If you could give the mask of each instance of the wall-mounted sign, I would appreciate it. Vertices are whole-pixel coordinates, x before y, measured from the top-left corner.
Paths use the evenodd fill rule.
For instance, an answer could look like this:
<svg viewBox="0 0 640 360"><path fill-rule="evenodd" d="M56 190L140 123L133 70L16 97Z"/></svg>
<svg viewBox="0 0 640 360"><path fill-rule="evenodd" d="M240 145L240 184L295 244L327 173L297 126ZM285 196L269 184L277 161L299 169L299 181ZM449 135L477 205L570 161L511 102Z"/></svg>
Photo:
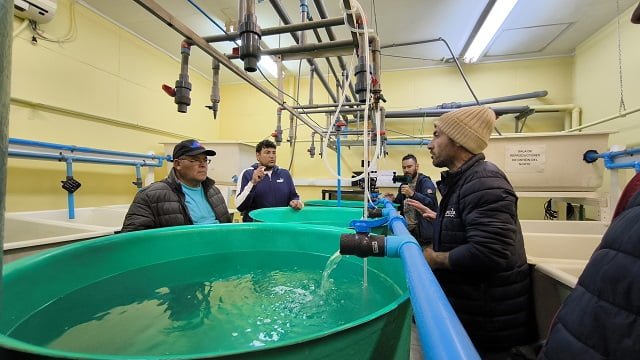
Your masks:
<svg viewBox="0 0 640 360"><path fill-rule="evenodd" d="M537 173L544 172L544 167L546 160L546 145L512 145L508 146L505 146L505 172L530 173Z"/></svg>

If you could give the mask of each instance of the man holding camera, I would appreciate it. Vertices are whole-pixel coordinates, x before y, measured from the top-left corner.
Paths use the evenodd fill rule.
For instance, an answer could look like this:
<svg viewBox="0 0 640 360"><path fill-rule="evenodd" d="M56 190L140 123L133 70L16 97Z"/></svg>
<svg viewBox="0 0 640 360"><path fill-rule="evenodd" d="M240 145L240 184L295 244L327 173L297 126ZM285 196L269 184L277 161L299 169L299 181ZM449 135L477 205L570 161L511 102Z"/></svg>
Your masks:
<svg viewBox="0 0 640 360"><path fill-rule="evenodd" d="M427 245L431 243L433 238L433 228L432 224L427 218L423 217L419 211L405 200L415 200L436 213L438 205L435 186L430 177L418 172L419 168L416 157L412 154L407 154L402 159L402 167L404 179L400 176L394 176L394 182L400 182L401 184L393 202L401 205L400 211L407 222L409 231L421 245Z"/></svg>

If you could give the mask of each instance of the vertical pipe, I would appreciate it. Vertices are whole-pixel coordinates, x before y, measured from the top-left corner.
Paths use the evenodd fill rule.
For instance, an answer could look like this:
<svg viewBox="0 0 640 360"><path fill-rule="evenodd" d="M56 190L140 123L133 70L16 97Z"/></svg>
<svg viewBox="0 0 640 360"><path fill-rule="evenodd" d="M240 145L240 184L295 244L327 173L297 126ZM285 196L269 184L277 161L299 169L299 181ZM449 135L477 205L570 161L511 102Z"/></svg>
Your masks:
<svg viewBox="0 0 640 360"><path fill-rule="evenodd" d="M277 76L278 98L281 105L284 101L284 76L282 58L281 54L276 56ZM276 145L280 146L282 141L282 129L281 125L282 111L282 107L278 105L277 112L277 120L275 132L275 139Z"/></svg>
<svg viewBox="0 0 640 360"><path fill-rule="evenodd" d="M341 162L340 155L341 157L340 140L340 136L337 130L336 133L336 143L337 165L337 206L340 207L341 205Z"/></svg>
<svg viewBox="0 0 640 360"><path fill-rule="evenodd" d="M4 229L5 198L6 194L6 175L7 165L8 137L7 133L8 127L9 106L10 98L10 79L11 69L13 13L13 2L3 1L0 4L0 106L0 193L0 229ZM2 298L2 252L4 240L4 231L0 231L0 302Z"/></svg>
<svg viewBox="0 0 640 360"><path fill-rule="evenodd" d="M313 104L313 85L315 70L315 68L312 64L310 67L310 71L309 90L309 104Z"/></svg>
<svg viewBox="0 0 640 360"><path fill-rule="evenodd" d="M213 112L214 119L216 119L219 105L220 101L219 76L220 70L220 62L216 59L212 57L212 89L210 98L211 104L211 109Z"/></svg>
<svg viewBox="0 0 640 360"><path fill-rule="evenodd" d="M136 177L136 185L138 189L141 189L143 185L142 180L141 165L137 164L139 165L135 165Z"/></svg>
<svg viewBox="0 0 640 360"><path fill-rule="evenodd" d="M71 219L75 219L75 214L74 193L72 192L68 192L68 218ZM72 159L67 157L66 162L66 169L67 179L72 178L73 178L73 166Z"/></svg>
<svg viewBox="0 0 640 360"><path fill-rule="evenodd" d="M380 40L376 34L369 34L370 45L371 59L373 72L373 76L375 80L372 83L371 90L377 97L381 91L380 87L381 77L381 57Z"/></svg>
<svg viewBox="0 0 640 360"><path fill-rule="evenodd" d="M244 62L244 70L248 72L253 72L257 71L258 62L260 58L260 50L261 30L257 23L257 20L255 12L255 0L240 0L239 4L239 21L238 30L241 42L239 51L241 60Z"/></svg>
<svg viewBox="0 0 640 360"><path fill-rule="evenodd" d="M189 65L190 50L191 46L185 40L181 44L181 70L178 79L175 84L175 94L174 101L178 106L178 112L182 113L186 113L187 109L191 102L190 96L191 86L188 73Z"/></svg>
<svg viewBox="0 0 640 360"><path fill-rule="evenodd" d="M308 15L308 1L306 0L300 0L300 1L301 23L305 23L307 21ZM306 43L306 34L304 30L301 30L299 33L300 42L298 43L301 45L305 45Z"/></svg>

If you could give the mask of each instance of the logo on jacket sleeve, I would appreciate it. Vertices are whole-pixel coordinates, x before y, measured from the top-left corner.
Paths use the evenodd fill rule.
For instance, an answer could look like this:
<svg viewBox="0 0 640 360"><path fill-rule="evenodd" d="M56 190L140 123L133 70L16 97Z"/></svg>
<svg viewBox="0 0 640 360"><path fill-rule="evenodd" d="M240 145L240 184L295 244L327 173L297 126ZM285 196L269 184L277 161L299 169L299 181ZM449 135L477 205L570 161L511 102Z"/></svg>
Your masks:
<svg viewBox="0 0 640 360"><path fill-rule="evenodd" d="M456 218L456 210L453 208L448 208L450 209L446 210L444 217Z"/></svg>
<svg viewBox="0 0 640 360"><path fill-rule="evenodd" d="M284 180L283 178L280 178L276 180L277 183L281 183L285 181Z"/></svg>

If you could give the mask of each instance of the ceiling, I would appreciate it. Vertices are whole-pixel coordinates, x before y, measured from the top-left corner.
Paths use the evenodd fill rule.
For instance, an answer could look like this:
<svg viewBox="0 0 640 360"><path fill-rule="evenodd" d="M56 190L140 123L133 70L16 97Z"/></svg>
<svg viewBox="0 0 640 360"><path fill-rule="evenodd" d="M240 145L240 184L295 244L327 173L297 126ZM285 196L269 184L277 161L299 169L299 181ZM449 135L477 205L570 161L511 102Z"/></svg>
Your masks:
<svg viewBox="0 0 640 360"><path fill-rule="evenodd" d="M376 30L383 46L381 64L383 71L440 66L451 60L451 55L441 41L408 46L384 47L389 45L421 41L441 37L447 41L458 58L462 58L462 51L489 1L488 0L359 0L368 17L369 26ZM520 0L478 61L485 62L572 55L578 45L621 13L639 2L636 0ZM176 58L180 57L180 42L184 38L132 0L79 0L85 5L129 31L157 46ZM238 0L156 0L158 4L200 36L223 34L212 22L220 24L237 24ZM257 0L256 9L257 22L262 29L283 25L270 3L279 1L293 22L300 22L299 0ZM191 52L190 66L211 79L211 58L197 49ZM263 37L264 43L269 49L295 45L290 34ZM291 60L284 62L288 72L295 75L301 67L303 77L309 73L306 61ZM322 0L329 18L341 16L340 4L343 0ZM351 39L347 26L333 27L338 40ZM222 53L229 54L236 45L229 42L211 44ZM242 81L239 77L228 71L221 71L221 83ZM310 13L314 20L320 19L314 0L308 0ZM321 72L328 73L327 61L318 59ZM316 42L313 32L307 31L307 41ZM328 41L326 31L321 31L323 41ZM196 6L203 10L210 19L199 12ZM344 61L349 65L350 57L346 56ZM240 60L233 60L241 67Z"/></svg>

